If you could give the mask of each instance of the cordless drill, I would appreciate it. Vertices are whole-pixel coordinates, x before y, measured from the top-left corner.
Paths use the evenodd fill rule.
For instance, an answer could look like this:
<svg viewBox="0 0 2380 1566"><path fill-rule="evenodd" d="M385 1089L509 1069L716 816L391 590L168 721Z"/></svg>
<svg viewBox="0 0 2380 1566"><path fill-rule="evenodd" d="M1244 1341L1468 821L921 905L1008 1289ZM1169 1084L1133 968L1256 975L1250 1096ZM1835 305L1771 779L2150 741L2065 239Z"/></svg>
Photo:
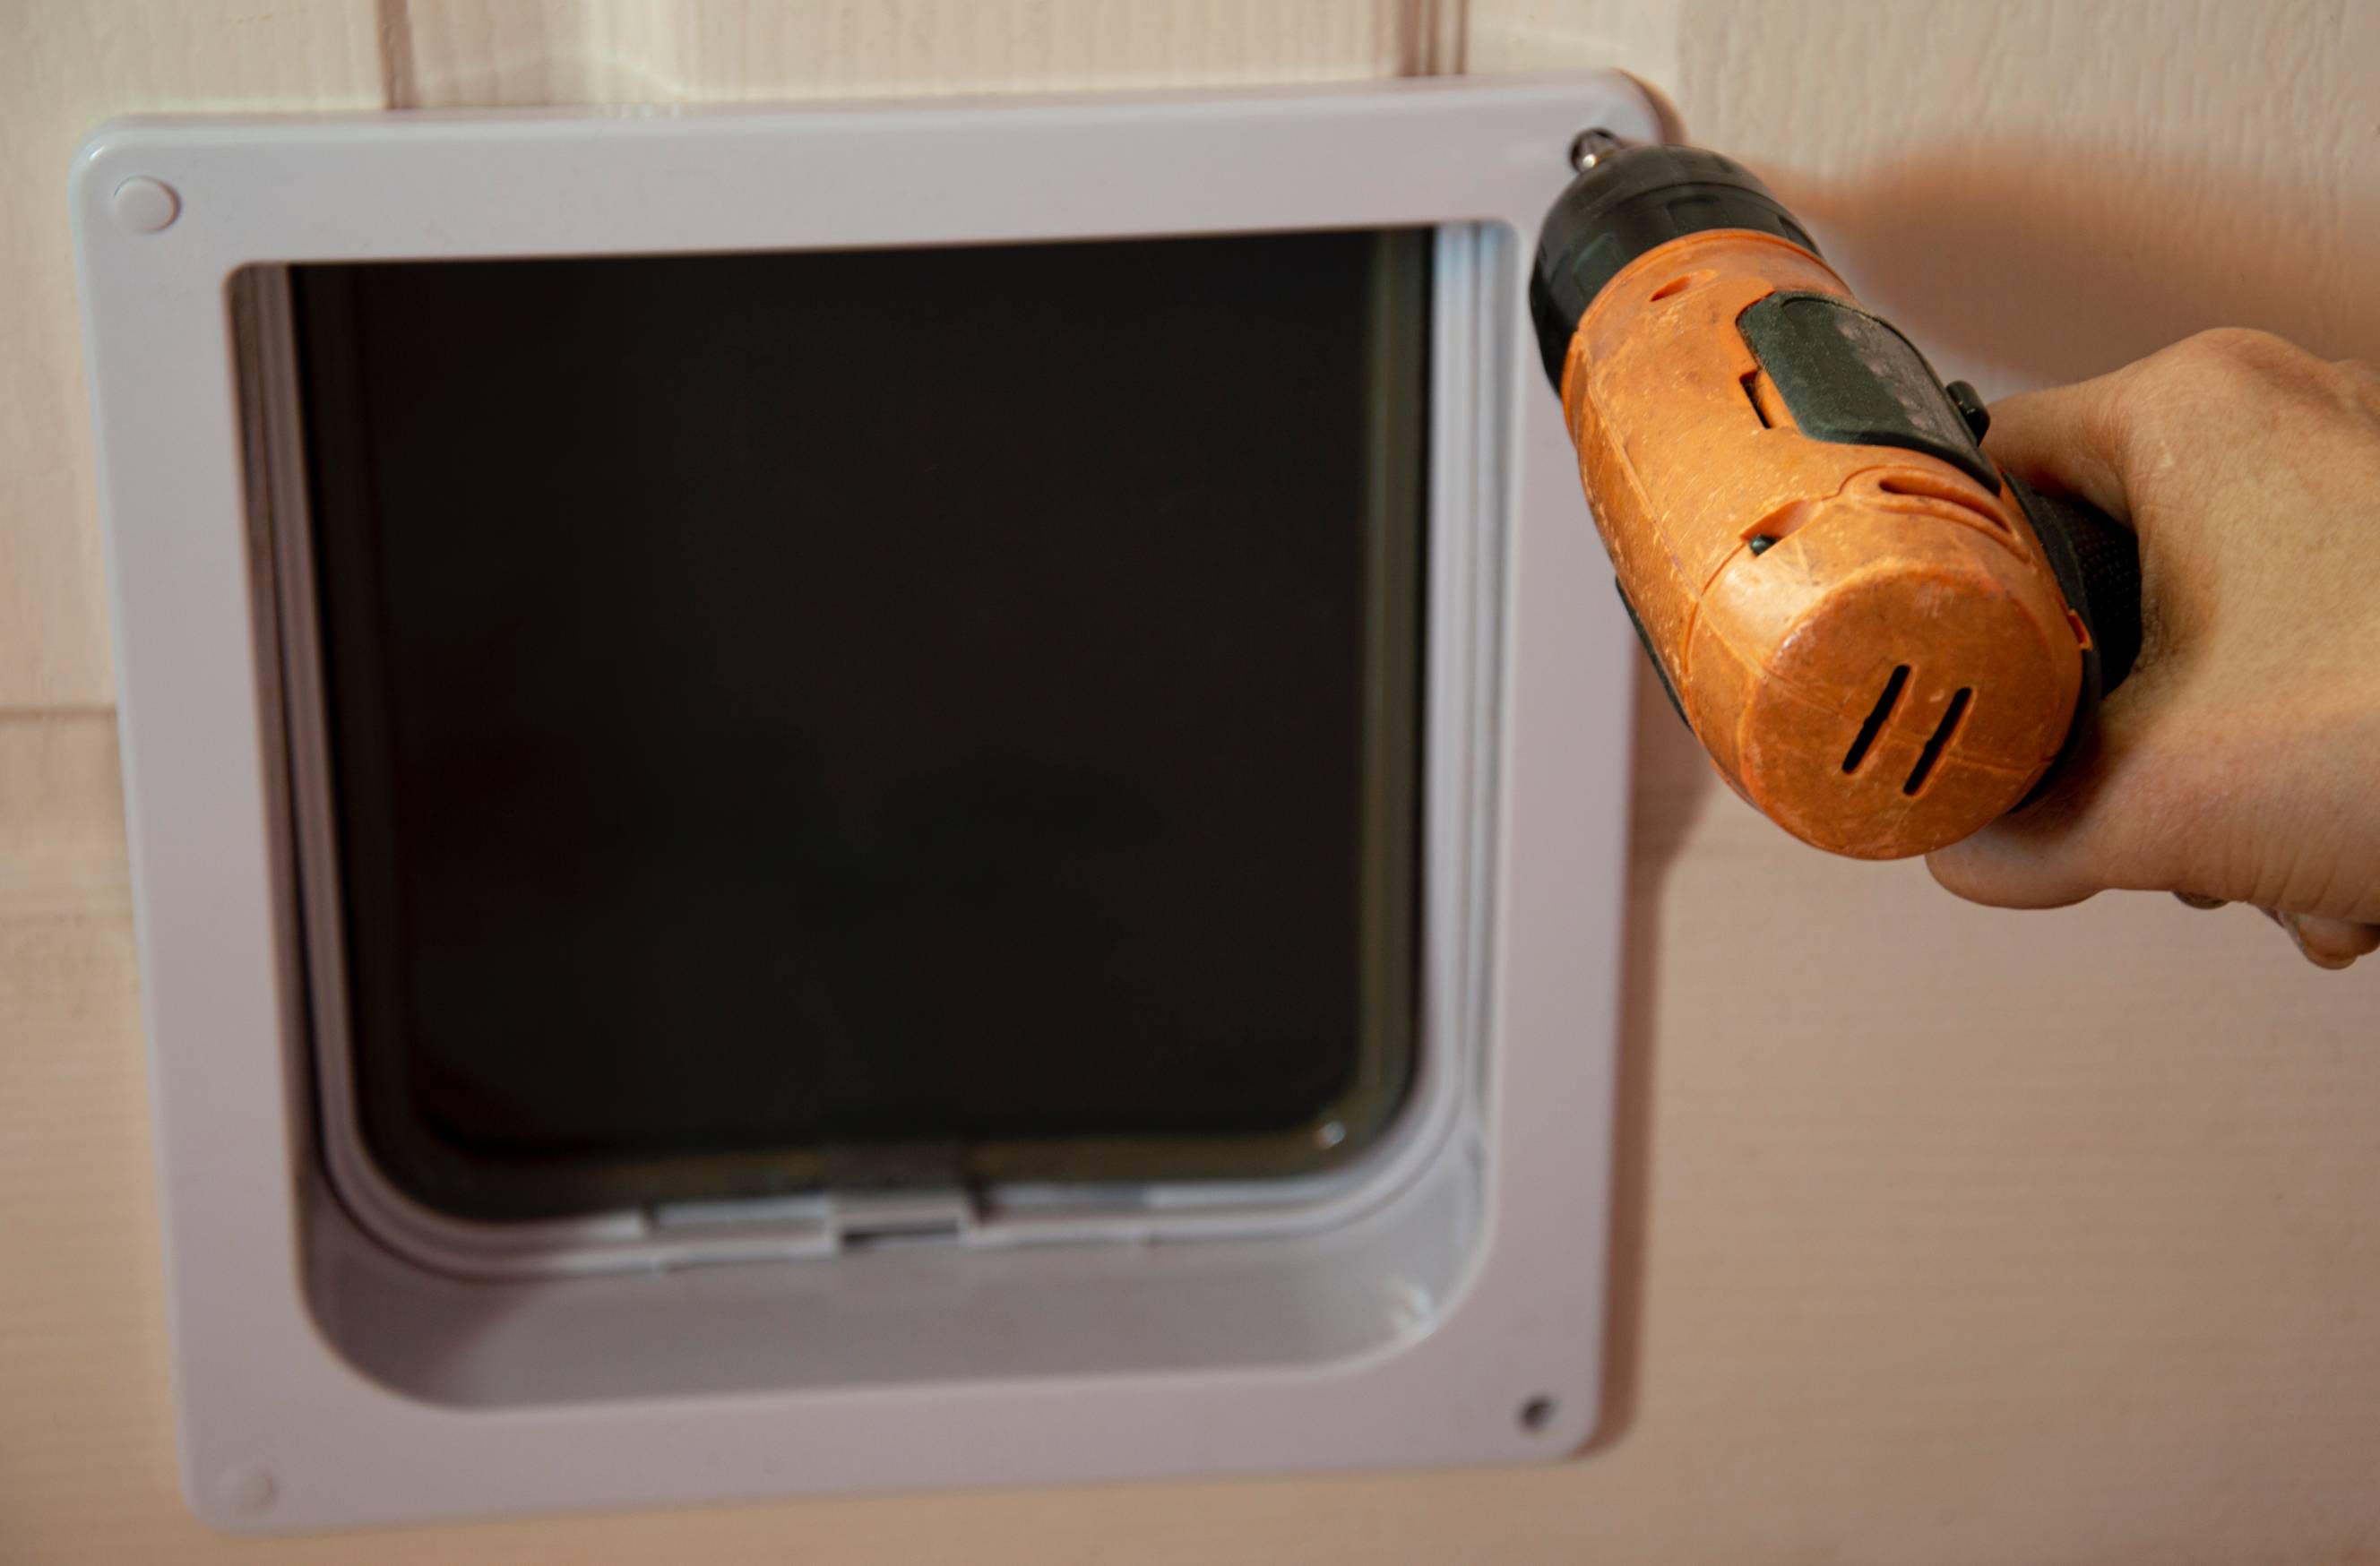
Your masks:
<svg viewBox="0 0 2380 1566"><path fill-rule="evenodd" d="M1998 469L1979 445L1987 417L1972 387L1943 383L1906 337L1857 303L1790 212L1740 164L1703 150L1629 143L1589 130L1572 150L1578 174L1544 222L1531 288L1532 315L1625 605L1673 703L1731 787L1780 825L1815 846L1866 859L1918 855L1960 840L2036 795L2086 734L2100 698L2128 674L2141 640L2138 558L2132 535L2087 504L2042 495Z"/></svg>

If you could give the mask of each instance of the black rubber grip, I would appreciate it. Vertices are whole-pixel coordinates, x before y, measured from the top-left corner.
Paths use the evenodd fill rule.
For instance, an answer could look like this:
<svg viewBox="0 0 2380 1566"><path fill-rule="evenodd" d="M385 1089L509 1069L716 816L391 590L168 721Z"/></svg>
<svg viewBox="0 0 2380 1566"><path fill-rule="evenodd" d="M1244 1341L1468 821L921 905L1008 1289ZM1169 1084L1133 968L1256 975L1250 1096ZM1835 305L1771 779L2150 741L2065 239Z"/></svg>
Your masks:
<svg viewBox="0 0 2380 1566"><path fill-rule="evenodd" d="M1998 489L1999 473L1980 448L1973 424L1916 347L1891 324L1841 297L1798 290L1780 290L1767 294L1740 312L1737 328L1804 438L1857 445L1886 445L1921 452L1958 468L1989 490Z"/></svg>
<svg viewBox="0 0 2380 1566"><path fill-rule="evenodd" d="M2082 621L2091 642L2083 655L2083 686L2068 735L2057 759L2019 809L2037 799L2058 778L2094 724L2100 701L2130 674L2141 649L2143 637L2141 577L2136 537L2100 510L2082 500L2043 494L2010 475L2008 481L2034 529L2070 607Z"/></svg>
<svg viewBox="0 0 2380 1566"><path fill-rule="evenodd" d="M1685 147L1645 144L1611 152L1577 176L1552 207L1541 228L1530 285L1530 306L1547 374L1558 392L1565 357L1581 320L1602 287L1632 261L1681 236L1721 228L1775 234L1816 256L1815 243L1764 184L1741 165L1714 152Z"/></svg>

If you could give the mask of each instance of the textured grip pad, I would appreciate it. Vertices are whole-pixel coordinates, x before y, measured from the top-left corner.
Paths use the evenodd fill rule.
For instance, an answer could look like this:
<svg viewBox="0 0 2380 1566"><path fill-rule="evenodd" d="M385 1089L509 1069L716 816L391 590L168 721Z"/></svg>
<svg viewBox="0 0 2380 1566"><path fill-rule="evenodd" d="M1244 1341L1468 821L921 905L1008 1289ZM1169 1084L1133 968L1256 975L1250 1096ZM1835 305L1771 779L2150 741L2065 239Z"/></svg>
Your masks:
<svg viewBox="0 0 2380 1566"><path fill-rule="evenodd" d="M2055 762L2019 808L2039 798L2059 777L2095 720L2099 701L2128 677L2141 649L2143 637L2141 577L2136 537L2096 507L2078 499L2044 495L2011 476L2007 480L2031 523L2070 609L2082 621L2092 644L2083 653L2084 679L2067 738Z"/></svg>
<svg viewBox="0 0 2380 1566"><path fill-rule="evenodd" d="M2074 498L2045 495L2011 480L2073 611L2081 617L2098 651L2101 694L2110 692L2128 676L2142 643L2141 577L2135 535L2092 504Z"/></svg>

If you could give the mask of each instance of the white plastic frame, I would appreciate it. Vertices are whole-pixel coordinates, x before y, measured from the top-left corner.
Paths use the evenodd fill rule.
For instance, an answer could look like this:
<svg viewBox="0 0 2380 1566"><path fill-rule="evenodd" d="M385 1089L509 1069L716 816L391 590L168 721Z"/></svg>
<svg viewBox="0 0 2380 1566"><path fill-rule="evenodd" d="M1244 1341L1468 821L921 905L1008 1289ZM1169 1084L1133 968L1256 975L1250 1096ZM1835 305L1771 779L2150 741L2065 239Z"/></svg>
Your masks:
<svg viewBox="0 0 2380 1566"><path fill-rule="evenodd" d="M1483 462L1477 339L1507 280L1498 268L1508 235L1475 225L1450 225L1433 235L1428 406L1452 411L1431 431L1427 592L1423 754L1437 763L1424 790L1422 1004L1415 1033L1415 1080L1393 1121L1358 1159L1304 1178L1097 1185L1001 1184L980 1191L832 1192L772 1199L704 1201L530 1222L482 1223L438 1213L410 1197L376 1165L364 1143L354 1099L335 837L287 267L250 267L233 282L251 478L268 520L288 759L322 1162L334 1196L373 1238L432 1269L477 1279L536 1279L653 1268L833 1256L852 1235L928 1236L971 1246L1313 1233L1367 1210L1414 1183L1439 1154L1470 1104L1463 1080L1480 988L1481 883L1468 874L1486 807L1479 793L1492 771L1496 604L1476 587L1493 577L1500 535L1473 503Z"/></svg>
<svg viewBox="0 0 2380 1566"><path fill-rule="evenodd" d="M1402 83L1323 91L679 111L572 111L122 122L79 154L72 182L108 554L186 1493L202 1518L244 1531L844 1489L1546 1458L1576 1449L1599 1408L1632 658L1526 322L1524 262L1579 128L1656 134L1654 108L1623 77ZM1495 581L1428 584L1492 605L1500 626L1492 766L1463 825L1477 1002L1453 1019L1470 1068L1457 1126L1406 1184L1314 1233L1125 1244L867 1252L843 1259L501 1285L454 1281L371 1244L330 1196L314 1148L269 571L272 484L248 482L260 420L242 407L228 294L241 270L305 261L782 249L1428 224L1499 233L1475 331L1439 340L1474 357L1472 406L1435 408L1481 441L1467 511L1494 539ZM1427 787L1459 785L1462 760L1431 750Z"/></svg>

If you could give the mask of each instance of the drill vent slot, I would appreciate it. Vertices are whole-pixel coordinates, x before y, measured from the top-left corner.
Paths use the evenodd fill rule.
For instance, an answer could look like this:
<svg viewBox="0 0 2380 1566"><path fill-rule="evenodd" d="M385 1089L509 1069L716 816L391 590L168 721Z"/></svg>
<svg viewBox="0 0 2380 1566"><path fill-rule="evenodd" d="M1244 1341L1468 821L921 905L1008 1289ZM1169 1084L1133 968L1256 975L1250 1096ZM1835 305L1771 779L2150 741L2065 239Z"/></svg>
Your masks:
<svg viewBox="0 0 2380 1566"><path fill-rule="evenodd" d="M1756 382L1760 372L1757 369L1745 372L1739 382L1747 399L1764 429L1773 428L1770 419L1759 401Z"/></svg>
<svg viewBox="0 0 2380 1566"><path fill-rule="evenodd" d="M1876 488L1887 495L1911 499L1929 499L1954 504L1977 516L1992 528L2004 534L2010 530L2007 520L1987 499L1969 486L1910 473L1898 473L1879 478Z"/></svg>
<svg viewBox="0 0 2380 1566"><path fill-rule="evenodd" d="M1847 774L1855 771L1895 709L1907 683L1911 670L1908 665L1899 665L1893 670L1884 688L1844 757L1841 770ZM1921 771L1931 766L1930 750L1927 758L1921 759Z"/></svg>
<svg viewBox="0 0 2380 1566"><path fill-rule="evenodd" d="M1935 731L1925 746L1901 791L1906 795L1915 795L1930 774L1969 705L1972 696L1971 688L1962 687L1954 694Z"/></svg>

